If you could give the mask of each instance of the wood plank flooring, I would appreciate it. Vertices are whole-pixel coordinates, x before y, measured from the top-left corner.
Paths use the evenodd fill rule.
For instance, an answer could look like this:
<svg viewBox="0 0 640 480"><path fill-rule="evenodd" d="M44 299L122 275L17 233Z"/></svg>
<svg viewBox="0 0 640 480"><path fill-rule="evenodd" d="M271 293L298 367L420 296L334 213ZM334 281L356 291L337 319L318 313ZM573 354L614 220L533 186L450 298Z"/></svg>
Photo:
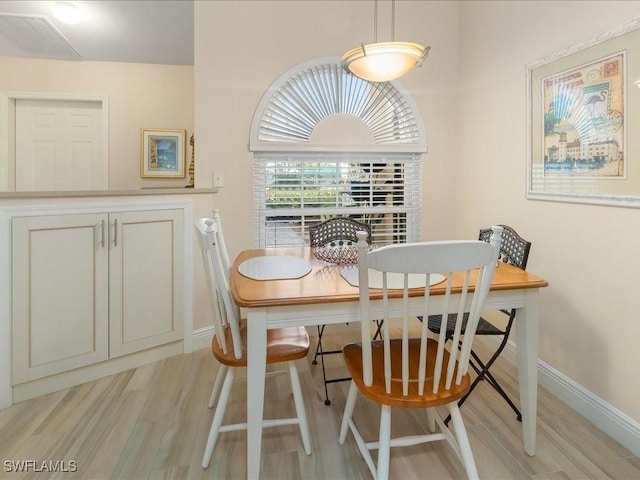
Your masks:
<svg viewBox="0 0 640 480"><path fill-rule="evenodd" d="M0 411L0 479L81 479L233 479L246 477L246 432L221 433L209 469L203 470L200 464L213 412L206 407L217 366L206 348L189 355L183 355L18 404ZM554 397L540 388L537 430L537 455L529 458L522 450L521 426L508 406L489 386L481 384L462 409L480 475L483 479L521 479L544 480L579 479L640 479L640 460ZM329 385L331 405L325 406L320 364L312 366L310 358L299 365L313 445L313 455L305 456L296 426L264 430L262 476L267 479L369 479L370 475L350 434L344 446L337 444L338 433L348 382ZM392 451L390 476L396 479L461 479L465 473L446 443L429 444ZM286 375L267 379L265 417L293 415L293 401ZM423 431L423 411L398 411L392 416L393 433ZM369 438L376 439L379 407L359 397L355 419L361 425L370 424ZM227 417L231 422L245 419L245 380L241 378L235 383ZM516 369L500 359L494 367L494 373L508 392L517 398ZM328 328L324 338L326 349L358 337L352 326ZM330 377L344 375L339 355L326 357ZM35 461L27 471L16 471L18 461Z"/></svg>

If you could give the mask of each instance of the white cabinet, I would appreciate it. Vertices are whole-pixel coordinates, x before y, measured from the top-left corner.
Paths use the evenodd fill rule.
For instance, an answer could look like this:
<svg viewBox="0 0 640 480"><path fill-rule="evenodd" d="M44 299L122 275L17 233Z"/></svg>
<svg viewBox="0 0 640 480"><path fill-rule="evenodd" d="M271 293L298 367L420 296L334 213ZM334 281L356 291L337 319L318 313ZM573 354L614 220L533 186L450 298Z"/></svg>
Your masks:
<svg viewBox="0 0 640 480"><path fill-rule="evenodd" d="M183 219L181 210L126 212L110 215L110 221L115 230L109 256L110 286L109 310L110 314L109 328L110 332L110 358L120 356L181 339L183 335L183 322L182 313L184 309L182 290L184 274L183 247Z"/></svg>
<svg viewBox="0 0 640 480"><path fill-rule="evenodd" d="M106 235L108 215L83 214L79 215L28 217L15 218L12 223L13 361L13 382L20 383L108 359L109 329L109 278L108 249L100 243Z"/></svg>
<svg viewBox="0 0 640 480"><path fill-rule="evenodd" d="M13 385L29 382L83 367L113 360L183 339L184 283L184 211L180 209L128 211L13 217L12 225Z"/></svg>

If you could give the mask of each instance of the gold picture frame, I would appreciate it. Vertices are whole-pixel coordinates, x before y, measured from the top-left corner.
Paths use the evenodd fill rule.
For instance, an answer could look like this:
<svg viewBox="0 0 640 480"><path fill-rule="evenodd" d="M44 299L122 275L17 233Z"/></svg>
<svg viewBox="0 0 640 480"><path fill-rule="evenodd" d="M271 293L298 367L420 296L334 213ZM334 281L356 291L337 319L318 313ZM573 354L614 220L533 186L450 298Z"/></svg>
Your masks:
<svg viewBox="0 0 640 480"><path fill-rule="evenodd" d="M141 129L141 157L140 176L144 178L185 178L186 139L186 130L176 129Z"/></svg>

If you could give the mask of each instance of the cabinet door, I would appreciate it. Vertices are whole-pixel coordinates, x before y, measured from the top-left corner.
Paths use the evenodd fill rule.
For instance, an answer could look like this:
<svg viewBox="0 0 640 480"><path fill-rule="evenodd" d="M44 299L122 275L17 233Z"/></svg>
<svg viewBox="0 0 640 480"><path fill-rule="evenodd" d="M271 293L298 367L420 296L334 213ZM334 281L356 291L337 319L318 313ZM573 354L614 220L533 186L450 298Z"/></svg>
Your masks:
<svg viewBox="0 0 640 480"><path fill-rule="evenodd" d="M157 211L139 211L110 214L110 357L116 357L182 339L184 318L183 271L184 267L183 250L183 210L161 210Z"/></svg>
<svg viewBox="0 0 640 480"><path fill-rule="evenodd" d="M17 384L98 362L108 358L108 281L107 214L82 214L76 215L21 217L12 219L13 383Z"/></svg>

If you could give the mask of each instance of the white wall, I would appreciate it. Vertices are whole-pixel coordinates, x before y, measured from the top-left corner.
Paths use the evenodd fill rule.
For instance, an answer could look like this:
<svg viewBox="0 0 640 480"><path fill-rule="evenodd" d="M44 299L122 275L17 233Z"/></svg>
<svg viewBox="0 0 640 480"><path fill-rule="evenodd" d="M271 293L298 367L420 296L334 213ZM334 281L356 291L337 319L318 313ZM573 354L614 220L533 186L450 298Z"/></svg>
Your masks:
<svg viewBox="0 0 640 480"><path fill-rule="evenodd" d="M640 1L575 2L553 1L502 2L468 1L460 4L459 49L458 57L460 85L456 126L459 140L455 149L459 188L466 193L455 205L456 236L470 236L480 227L494 223L508 223L533 242L529 265L530 270L546 278L551 285L541 292L539 356L543 361L636 420L640 422L640 383L635 372L640 361L640 323L634 302L640 275L640 256L636 253L640 240L640 211L633 209L525 200L526 128L525 65L586 40L597 34L640 17ZM639 152L628 152L631 162ZM630 172L637 167L630 163Z"/></svg>

